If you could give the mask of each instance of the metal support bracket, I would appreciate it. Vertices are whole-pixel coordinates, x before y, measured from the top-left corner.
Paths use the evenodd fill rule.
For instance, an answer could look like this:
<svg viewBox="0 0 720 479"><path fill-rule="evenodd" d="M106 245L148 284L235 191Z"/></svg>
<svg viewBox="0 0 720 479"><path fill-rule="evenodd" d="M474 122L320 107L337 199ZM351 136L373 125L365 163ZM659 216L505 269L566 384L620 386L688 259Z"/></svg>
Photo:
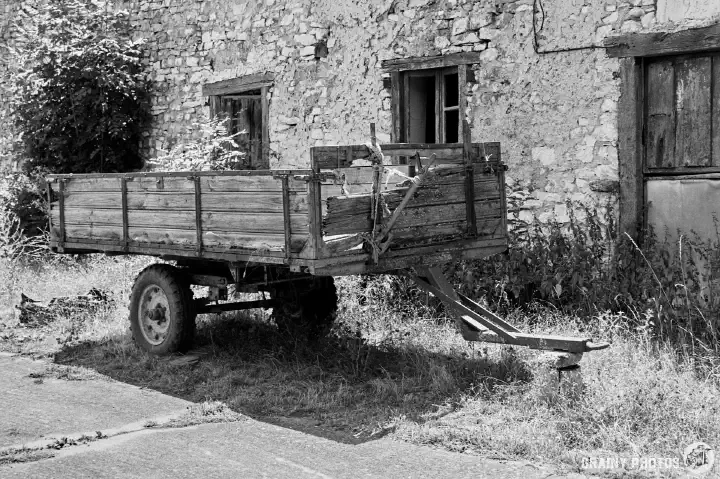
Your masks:
<svg viewBox="0 0 720 479"><path fill-rule="evenodd" d="M436 267L431 268L423 267L417 269L417 275L409 275L421 289L432 294L442 301L453 313L464 338L469 341L481 341L512 345L526 346L532 349L560 351L575 353L581 353L608 348L610 343L594 343L588 338L581 338L524 333L519 330L482 306L454 290L442 274L440 268Z"/></svg>

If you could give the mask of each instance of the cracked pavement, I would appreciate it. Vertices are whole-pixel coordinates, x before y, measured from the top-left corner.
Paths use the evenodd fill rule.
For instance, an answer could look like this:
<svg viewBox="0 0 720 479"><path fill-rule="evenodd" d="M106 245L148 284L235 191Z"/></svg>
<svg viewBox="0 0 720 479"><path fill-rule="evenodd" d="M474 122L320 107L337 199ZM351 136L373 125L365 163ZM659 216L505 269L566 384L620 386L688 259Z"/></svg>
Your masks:
<svg viewBox="0 0 720 479"><path fill-rule="evenodd" d="M584 478L581 474L557 475L551 469L522 462L499 461L399 442L385 438L358 444L348 444L250 419L225 423L202 424L184 427L163 427L173 419L185 414L192 403L156 392L90 375L87 379L70 381L47 375L48 363L10 355L0 355L0 478L132 478L141 476L159 478L291 477L295 478L422 477L525 478Z"/></svg>

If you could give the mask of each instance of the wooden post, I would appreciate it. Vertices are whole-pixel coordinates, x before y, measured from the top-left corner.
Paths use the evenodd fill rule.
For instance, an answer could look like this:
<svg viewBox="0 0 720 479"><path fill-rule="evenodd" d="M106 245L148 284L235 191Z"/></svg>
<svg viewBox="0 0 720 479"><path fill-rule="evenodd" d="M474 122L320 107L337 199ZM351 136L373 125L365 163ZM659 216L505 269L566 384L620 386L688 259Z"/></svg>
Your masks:
<svg viewBox="0 0 720 479"><path fill-rule="evenodd" d="M202 255L203 244L202 235L203 237L202 226L202 214L201 191L201 185L200 180L202 179L198 176L193 176L195 177L190 177L193 179L195 188L195 208L196 230L197 245L196 247L197 255L200 256Z"/></svg>
<svg viewBox="0 0 720 479"><path fill-rule="evenodd" d="M470 66L458 66L458 111L459 109L458 136L459 139L464 138L464 134L468 129L468 123L466 118L467 100L466 89L467 91L467 70Z"/></svg>
<svg viewBox="0 0 720 479"><path fill-rule="evenodd" d="M59 222L60 236L58 246L61 252L63 247L66 240L65 231L65 181L67 180L61 178L57 181L59 181L58 195L59 205Z"/></svg>
<svg viewBox="0 0 720 479"><path fill-rule="evenodd" d="M308 183L308 200L309 246L311 259L317 259L320 255L322 247L322 209L320 185L320 181L317 176L320 172L320 166L317 160L315 147L311 147L310 151L311 157L311 166L313 173Z"/></svg>
<svg viewBox="0 0 720 479"><path fill-rule="evenodd" d="M291 254L291 227L290 204L290 196L288 175L283 175L282 178L283 211L284 221L285 245L285 257L289 259Z"/></svg>
<svg viewBox="0 0 720 479"><path fill-rule="evenodd" d="M474 181L473 150L471 140L471 134L468 122L463 119L463 158L465 166L465 190L466 212L467 234L471 236L477 236L477 230L475 208Z"/></svg>
<svg viewBox="0 0 720 479"><path fill-rule="evenodd" d="M644 191L642 157L642 83L642 77L641 64L634 58L622 58L620 62L621 93L618 102L618 172L620 181L619 200L619 234L627 233L634 239L640 242L639 234L644 223Z"/></svg>
<svg viewBox="0 0 720 479"><path fill-rule="evenodd" d="M121 194L122 216L123 242L123 251L128 253L129 247L129 228L128 213L127 190L127 178L122 176L121 181Z"/></svg>
<svg viewBox="0 0 720 479"><path fill-rule="evenodd" d="M380 198L381 188L381 178L382 164L377 164L376 159L373 165L371 204L371 217L373 221L373 228L372 235L374 238L377 234L377 230L382 221L382 210ZM376 127L375 123L371 123L370 127L371 131L371 143L373 148L377 149Z"/></svg>
<svg viewBox="0 0 720 479"><path fill-rule="evenodd" d="M262 124L262 149L261 154L263 166L262 169L270 169L269 160L269 100L268 96L269 92L269 88L265 86L261 88L261 98L262 106L261 104Z"/></svg>

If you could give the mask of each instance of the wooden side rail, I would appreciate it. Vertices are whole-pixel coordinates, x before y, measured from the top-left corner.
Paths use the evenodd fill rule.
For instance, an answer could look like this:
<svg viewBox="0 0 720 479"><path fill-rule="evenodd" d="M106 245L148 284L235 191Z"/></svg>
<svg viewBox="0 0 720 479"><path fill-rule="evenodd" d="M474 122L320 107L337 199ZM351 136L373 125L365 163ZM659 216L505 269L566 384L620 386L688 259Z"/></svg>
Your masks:
<svg viewBox="0 0 720 479"><path fill-rule="evenodd" d="M413 156L417 153L427 158L435 153L438 164L465 164L464 156L465 148L463 143L437 144L389 143L380 145L384 156L392 158L392 164L399 164L399 158ZM313 163L313 169L334 169L352 167L355 161L368 159L373 154L367 145L349 145L347 146L323 146L311 148L311 156ZM489 162L494 164L501 163L500 142L472 143L472 155L474 163L482 163Z"/></svg>

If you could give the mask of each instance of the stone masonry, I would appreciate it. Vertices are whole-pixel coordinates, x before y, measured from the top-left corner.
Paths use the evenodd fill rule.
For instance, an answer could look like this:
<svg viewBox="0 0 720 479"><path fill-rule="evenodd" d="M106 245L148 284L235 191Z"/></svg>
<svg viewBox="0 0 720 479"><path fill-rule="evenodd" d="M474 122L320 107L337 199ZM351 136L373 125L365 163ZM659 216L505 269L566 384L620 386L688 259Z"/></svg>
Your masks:
<svg viewBox="0 0 720 479"><path fill-rule="evenodd" d="M543 220L568 220L566 200L597 204L599 210L615 201L618 185L617 132L617 101L619 97L619 64L601 49L605 37L622 33L679 29L700 23L717 22L720 10L716 0L544 0L534 15L533 0L420 0L117 0L116 7L130 10L136 36L147 39L147 63L154 86L152 111L155 122L143 145L148 156L167 151L179 142L193 137L193 123L209 112L208 99L201 94L204 84L256 73L273 72L276 78L270 92L270 164L272 168L301 168L309 166L309 146L367 142L370 122L376 122L381 143L391 140L391 92L383 86L382 60L415 56L429 56L468 51L482 52L480 63L473 66L475 77L463 93L468 97L466 116L471 125L472 141L501 141L505 162L510 166L506 185L524 201L520 219L528 219L535 213ZM327 56L315 58L315 46L322 41L327 47ZM13 0L0 0L0 12L8 13ZM537 31L539 54L533 47L533 17ZM5 16L0 23L0 33L7 22ZM586 47L576 51L556 51Z"/></svg>

